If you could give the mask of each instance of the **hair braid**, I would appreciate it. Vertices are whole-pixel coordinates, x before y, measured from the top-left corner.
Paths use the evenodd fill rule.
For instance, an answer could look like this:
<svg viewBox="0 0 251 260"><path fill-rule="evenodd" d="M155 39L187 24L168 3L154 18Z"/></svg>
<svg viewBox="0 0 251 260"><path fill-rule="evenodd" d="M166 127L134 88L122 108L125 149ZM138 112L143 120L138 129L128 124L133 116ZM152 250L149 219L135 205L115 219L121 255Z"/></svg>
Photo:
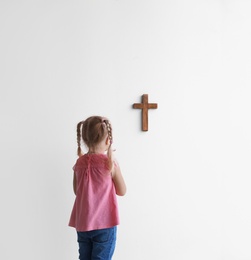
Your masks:
<svg viewBox="0 0 251 260"><path fill-rule="evenodd" d="M107 154L109 161L109 167L112 171L113 165L112 149L112 147L111 147L113 142L112 129L111 122L110 124L109 120L105 119L103 122L105 123L107 129L108 137L110 141L110 144L108 149Z"/></svg>
<svg viewBox="0 0 251 260"><path fill-rule="evenodd" d="M82 121L78 123L77 126L77 144L78 146L77 151L77 155L80 157L82 155L81 144L81 127L83 123L83 121Z"/></svg>

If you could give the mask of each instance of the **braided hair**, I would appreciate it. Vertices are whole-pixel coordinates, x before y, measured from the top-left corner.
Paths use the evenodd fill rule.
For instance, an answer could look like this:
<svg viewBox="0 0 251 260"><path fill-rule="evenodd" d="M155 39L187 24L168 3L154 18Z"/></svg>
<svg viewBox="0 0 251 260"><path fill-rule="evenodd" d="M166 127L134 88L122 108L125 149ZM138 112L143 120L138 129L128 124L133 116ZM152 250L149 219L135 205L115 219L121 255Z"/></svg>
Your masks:
<svg viewBox="0 0 251 260"><path fill-rule="evenodd" d="M81 147L81 140L89 149L90 150L94 150L97 145L108 135L108 136L110 143L107 153L107 154L109 161L109 169L112 169L113 164L112 157L112 150L111 146L113 141L112 131L112 127L111 124L108 119L100 116L92 116L83 121L79 122L77 125L77 143L78 147L77 150L77 154L79 157L83 155Z"/></svg>

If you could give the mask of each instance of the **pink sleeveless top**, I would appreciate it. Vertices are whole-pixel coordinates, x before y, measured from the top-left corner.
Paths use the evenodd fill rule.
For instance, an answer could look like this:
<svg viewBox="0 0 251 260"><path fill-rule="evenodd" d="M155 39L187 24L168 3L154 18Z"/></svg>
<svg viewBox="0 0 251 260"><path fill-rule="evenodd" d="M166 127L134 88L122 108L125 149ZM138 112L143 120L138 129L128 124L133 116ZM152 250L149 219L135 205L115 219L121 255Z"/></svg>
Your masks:
<svg viewBox="0 0 251 260"><path fill-rule="evenodd" d="M76 197L69 222L69 226L74 227L80 232L113 227L119 224L118 206L115 189L111 174L108 168L108 157L104 154L85 154L78 159L73 169L76 175L77 182Z"/></svg>

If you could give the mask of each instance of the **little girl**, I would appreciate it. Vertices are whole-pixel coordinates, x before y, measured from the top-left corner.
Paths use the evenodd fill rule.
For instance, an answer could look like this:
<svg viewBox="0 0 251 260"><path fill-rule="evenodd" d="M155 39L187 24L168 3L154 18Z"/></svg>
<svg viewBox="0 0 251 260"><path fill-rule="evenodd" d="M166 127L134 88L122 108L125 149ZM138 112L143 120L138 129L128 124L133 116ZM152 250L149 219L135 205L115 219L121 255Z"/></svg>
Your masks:
<svg viewBox="0 0 251 260"><path fill-rule="evenodd" d="M79 260L110 260L114 252L116 240L116 227L119 223L119 218L116 194L122 197L126 192L126 186L118 164L113 158L111 145L113 140L112 133L112 128L108 119L98 116L92 116L77 124L77 140L78 148L77 152L79 157L73 168L74 172L73 187L76 197L69 222L69 226L76 228L79 247ZM86 154L82 154L81 145L82 140L89 150Z"/></svg>

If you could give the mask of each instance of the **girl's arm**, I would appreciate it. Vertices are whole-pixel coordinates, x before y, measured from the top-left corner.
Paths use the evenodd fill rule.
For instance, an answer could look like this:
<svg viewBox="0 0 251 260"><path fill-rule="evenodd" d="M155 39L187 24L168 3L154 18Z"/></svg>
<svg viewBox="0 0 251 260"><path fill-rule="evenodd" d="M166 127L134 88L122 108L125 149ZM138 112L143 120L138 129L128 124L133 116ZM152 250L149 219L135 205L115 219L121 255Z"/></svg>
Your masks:
<svg viewBox="0 0 251 260"><path fill-rule="evenodd" d="M120 196L124 196L126 193L126 185L123 178L120 168L117 162L116 162L114 166L112 171L112 175L113 181L115 186L116 194Z"/></svg>
<svg viewBox="0 0 251 260"><path fill-rule="evenodd" d="M74 172L73 176L74 174L73 179L73 189L76 196L76 192L77 182L75 172Z"/></svg>

